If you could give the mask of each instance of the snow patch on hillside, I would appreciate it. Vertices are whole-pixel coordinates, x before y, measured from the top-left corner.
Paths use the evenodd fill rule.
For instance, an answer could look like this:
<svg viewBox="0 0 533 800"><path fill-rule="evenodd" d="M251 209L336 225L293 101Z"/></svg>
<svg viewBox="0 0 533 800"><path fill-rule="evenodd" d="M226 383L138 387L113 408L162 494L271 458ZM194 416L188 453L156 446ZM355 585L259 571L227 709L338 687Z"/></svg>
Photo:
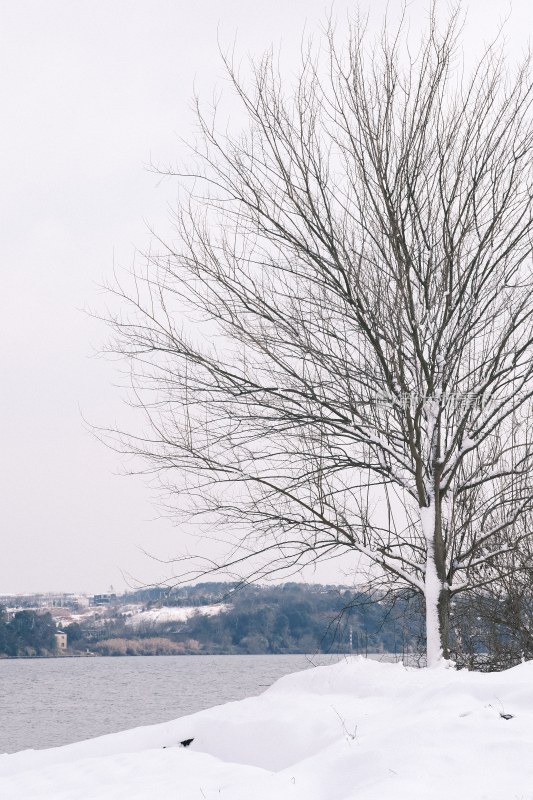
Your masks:
<svg viewBox="0 0 533 800"><path fill-rule="evenodd" d="M155 625L167 623L173 621L178 621L185 622L195 615L214 616L230 610L231 606L227 604L179 607L165 607L155 608L140 612L132 616L127 620L127 624L133 627L138 627L144 624Z"/></svg>
<svg viewBox="0 0 533 800"><path fill-rule="evenodd" d="M127 731L55 749L0 756L0 797L4 800L147 800L166 797L182 800L440 800L533 800L533 661L502 673L481 674L445 669L421 670L371 661L360 657L286 676L260 696L220 706L164 724ZM194 738L190 748L179 747L179 741Z"/></svg>

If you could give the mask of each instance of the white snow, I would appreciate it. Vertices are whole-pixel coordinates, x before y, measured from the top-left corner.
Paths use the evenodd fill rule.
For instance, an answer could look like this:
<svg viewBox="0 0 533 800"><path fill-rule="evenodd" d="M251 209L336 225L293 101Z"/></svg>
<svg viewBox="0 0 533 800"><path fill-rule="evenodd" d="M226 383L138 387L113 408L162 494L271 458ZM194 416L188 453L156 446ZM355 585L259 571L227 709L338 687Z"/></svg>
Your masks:
<svg viewBox="0 0 533 800"><path fill-rule="evenodd" d="M284 677L262 695L200 712L168 723L131 730L51 750L23 752L0 756L0 797L4 800L153 800L160 797L182 800L445 800L533 800L533 661L502 673L480 674L446 669L420 670L353 657L332 666L320 667ZM189 748L179 747L179 741L195 737ZM515 715L505 720L502 714Z"/></svg>
<svg viewBox="0 0 533 800"><path fill-rule="evenodd" d="M217 605L167 607L154 608L135 614L128 619L126 624L136 627L145 624L156 625L166 623L172 621L186 621L193 616L198 615L213 616L229 610L231 606L227 604L215 604Z"/></svg>

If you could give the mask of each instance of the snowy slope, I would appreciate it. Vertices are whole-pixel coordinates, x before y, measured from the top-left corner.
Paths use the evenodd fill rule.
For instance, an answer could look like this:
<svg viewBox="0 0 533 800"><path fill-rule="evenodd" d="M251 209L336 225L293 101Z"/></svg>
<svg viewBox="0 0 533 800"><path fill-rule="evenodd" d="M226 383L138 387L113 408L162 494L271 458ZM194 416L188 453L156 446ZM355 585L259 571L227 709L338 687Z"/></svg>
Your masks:
<svg viewBox="0 0 533 800"><path fill-rule="evenodd" d="M215 604L217 605L205 606L169 607L161 607L139 612L128 619L126 624L137 627L146 623L156 625L166 623L173 621L186 621L195 615L206 616L215 616L219 614L230 610L231 606L227 604Z"/></svg>
<svg viewBox="0 0 533 800"><path fill-rule="evenodd" d="M444 669L418 670L354 658L336 664L286 676L260 696L210 709L169 723L127 731L55 749L0 756L0 799L5 800L167 800L376 800L533 800L533 661L500 674L477 674ZM190 748L178 747L178 741L195 737ZM506 720L500 714L513 714Z"/></svg>

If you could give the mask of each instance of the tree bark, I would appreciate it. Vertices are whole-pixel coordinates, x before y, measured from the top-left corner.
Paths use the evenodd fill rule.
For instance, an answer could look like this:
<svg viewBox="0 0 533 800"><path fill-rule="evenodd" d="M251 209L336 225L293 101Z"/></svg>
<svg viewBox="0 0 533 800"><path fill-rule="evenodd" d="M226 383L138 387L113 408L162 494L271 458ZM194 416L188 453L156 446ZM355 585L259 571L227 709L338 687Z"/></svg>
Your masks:
<svg viewBox="0 0 533 800"><path fill-rule="evenodd" d="M427 547L425 586L427 661L428 667L438 666L443 660L448 658L449 630L449 612L450 608L449 593L446 577L446 569L445 546L442 527L442 511L439 493L435 492L433 504L420 509L421 520Z"/></svg>
<svg viewBox="0 0 533 800"><path fill-rule="evenodd" d="M437 604L439 625L439 634L443 659L448 659L449 639L449 620L450 602L446 571L446 548L442 520L442 510L441 495L438 485L435 488L435 500L434 547L435 565L440 587Z"/></svg>

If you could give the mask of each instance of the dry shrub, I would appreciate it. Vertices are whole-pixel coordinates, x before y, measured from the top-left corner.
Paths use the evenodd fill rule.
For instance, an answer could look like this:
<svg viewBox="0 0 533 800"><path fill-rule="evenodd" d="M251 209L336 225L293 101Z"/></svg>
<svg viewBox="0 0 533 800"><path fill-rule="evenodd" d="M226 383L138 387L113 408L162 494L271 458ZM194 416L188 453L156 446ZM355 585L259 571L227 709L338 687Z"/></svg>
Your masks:
<svg viewBox="0 0 533 800"><path fill-rule="evenodd" d="M185 642L175 642L168 638L164 637L148 637L146 638L135 638L131 639L121 638L112 638L103 640L96 644L94 649L99 653L106 656L145 655L180 655L190 652L197 652L201 645L195 640L188 640Z"/></svg>

